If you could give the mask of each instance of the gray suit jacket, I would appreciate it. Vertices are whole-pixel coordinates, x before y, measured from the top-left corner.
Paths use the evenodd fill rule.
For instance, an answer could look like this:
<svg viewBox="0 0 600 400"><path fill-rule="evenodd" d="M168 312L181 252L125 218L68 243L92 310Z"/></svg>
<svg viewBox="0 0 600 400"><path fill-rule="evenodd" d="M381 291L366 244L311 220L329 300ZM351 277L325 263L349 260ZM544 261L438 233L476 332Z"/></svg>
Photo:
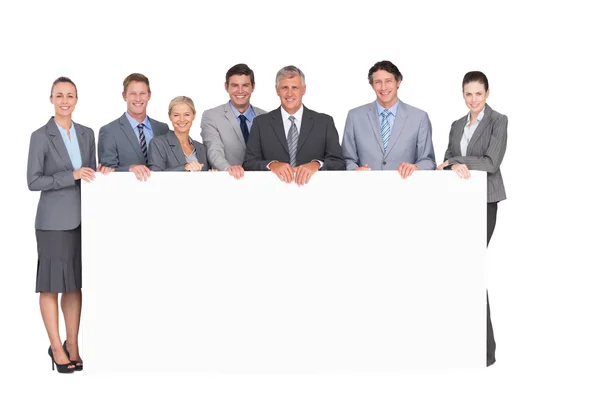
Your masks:
<svg viewBox="0 0 600 400"><path fill-rule="evenodd" d="M117 171L128 171L131 165L146 165L146 163L137 137L124 113L121 117L102 127L99 132L98 147L98 158L100 164L113 168ZM167 133L170 130L167 124L149 118L151 123L154 136L156 138Z"/></svg>
<svg viewBox="0 0 600 400"><path fill-rule="evenodd" d="M166 135L156 137L150 142L149 155L149 168L153 171L185 171L184 167L187 162L186 158L178 139L173 131L169 131ZM210 168L207 159L206 147L197 141L191 140L196 150L196 156L199 163L204 164L202 171L206 171Z"/></svg>
<svg viewBox="0 0 600 400"><path fill-rule="evenodd" d="M339 141L339 137L332 117L326 114L316 112L304 107L302 119L298 140L296 158L298 166L316 160L324 161L321 170L346 170ZM273 160L290 163L289 151L281 113L281 106L274 110L258 117L254 121L249 138L243 168L249 171L268 171L267 165Z"/></svg>
<svg viewBox="0 0 600 400"><path fill-rule="evenodd" d="M507 146L507 117L493 110L490 106L486 104L483 117L472 136L467 148L466 156L461 155L460 143L467 120L467 116L460 118L452 124L449 137L449 144L443 160L449 160L449 165L456 164L464 164L471 170L487 171L487 202L496 202L506 199L506 195L500 168Z"/></svg>
<svg viewBox="0 0 600 400"><path fill-rule="evenodd" d="M225 170L232 165L243 165L246 147L239 123L228 102L227 103L205 111L202 116L201 123L201 135L203 139L203 143L207 146L208 158L211 165L221 171ZM256 107L252 107L256 117L267 112Z"/></svg>
<svg viewBox="0 0 600 400"><path fill-rule="evenodd" d="M31 134L27 170L28 188L33 191L41 191L34 228L44 230L69 230L77 228L81 221L80 181L75 182L73 174L74 169L60 133L52 116L46 125ZM73 122L76 131L82 162L82 167L96 168L96 159L95 138L93 130Z"/></svg>
<svg viewBox="0 0 600 400"><path fill-rule="evenodd" d="M375 102L358 107L349 111L343 136L342 147L347 169L352 170L366 164L373 170L396 170L402 162L416 164L420 170L432 170L436 168L435 156L432 141L431 123L426 112L399 101L398 110L386 151L384 151L379 118Z"/></svg>

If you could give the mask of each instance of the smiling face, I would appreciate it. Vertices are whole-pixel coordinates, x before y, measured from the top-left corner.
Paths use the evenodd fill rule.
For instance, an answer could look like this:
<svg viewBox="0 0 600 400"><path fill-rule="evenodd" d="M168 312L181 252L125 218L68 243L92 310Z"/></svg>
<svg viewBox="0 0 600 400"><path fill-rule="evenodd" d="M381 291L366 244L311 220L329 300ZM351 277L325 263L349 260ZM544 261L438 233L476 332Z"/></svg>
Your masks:
<svg viewBox="0 0 600 400"><path fill-rule="evenodd" d="M169 117L172 123L175 133L182 134L189 134L190 129L195 118L195 114L191 107L185 103L181 103L174 106L171 110Z"/></svg>
<svg viewBox="0 0 600 400"><path fill-rule="evenodd" d="M54 106L55 110L55 116L66 117L71 117L77 103L77 98L75 86L68 82L60 82L56 84L55 83L50 101Z"/></svg>
<svg viewBox="0 0 600 400"><path fill-rule="evenodd" d="M139 121L143 120L146 116L146 110L148 101L150 100L151 94L146 83L137 81L131 81L127 87L125 92L122 93L124 99L127 103L127 112L134 118Z"/></svg>
<svg viewBox="0 0 600 400"><path fill-rule="evenodd" d="M373 80L372 87L377 96L377 100L381 106L387 109L396 103L398 99L398 91L401 81L396 79L393 74L384 70L379 70L373 73Z"/></svg>
<svg viewBox="0 0 600 400"><path fill-rule="evenodd" d="M478 115L484 108L486 104L486 101L489 95L489 89L486 91L483 83L472 81L473 82L466 83L463 87L463 97L467 106L473 115Z"/></svg>
<svg viewBox="0 0 600 400"><path fill-rule="evenodd" d="M251 95L254 89L254 85L252 85L250 77L247 75L232 75L229 79L229 81L225 83L225 89L229 94L231 102L236 109L241 113L245 112L249 108Z"/></svg>
<svg viewBox="0 0 600 400"><path fill-rule="evenodd" d="M279 84L276 88L277 93L281 100L281 105L286 112L293 115L299 110L302 105L302 99L307 87L302 85L302 81L300 75L296 75L292 77L284 77L279 80Z"/></svg>

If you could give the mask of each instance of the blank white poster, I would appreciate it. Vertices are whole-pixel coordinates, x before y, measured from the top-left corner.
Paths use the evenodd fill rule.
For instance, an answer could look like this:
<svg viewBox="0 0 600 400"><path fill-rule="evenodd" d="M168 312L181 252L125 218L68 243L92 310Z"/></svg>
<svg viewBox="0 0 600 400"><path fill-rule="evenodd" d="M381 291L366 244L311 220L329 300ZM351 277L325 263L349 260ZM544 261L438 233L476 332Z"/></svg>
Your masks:
<svg viewBox="0 0 600 400"><path fill-rule="evenodd" d="M485 286L486 174L473 171L471 180L459 180L454 172L422 171L403 181L395 171L366 172L318 172L305 187L282 183L273 173L250 172L238 182L226 173L154 173L147 182L137 182L132 173L114 173L82 186L82 221L85 300L83 304L82 343L86 356L86 374L189 374L255 372L361 372L485 367L486 309ZM126 370L113 368L121 355L126 355Z"/></svg>

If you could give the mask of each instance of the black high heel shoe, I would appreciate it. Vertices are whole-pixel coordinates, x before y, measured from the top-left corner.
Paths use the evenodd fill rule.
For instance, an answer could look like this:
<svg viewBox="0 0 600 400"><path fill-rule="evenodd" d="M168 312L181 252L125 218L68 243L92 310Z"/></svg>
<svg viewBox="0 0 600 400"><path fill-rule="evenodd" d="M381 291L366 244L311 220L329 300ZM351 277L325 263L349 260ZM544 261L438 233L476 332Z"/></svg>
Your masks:
<svg viewBox="0 0 600 400"><path fill-rule="evenodd" d="M60 364L56 363L55 359L54 359L52 350L50 345L48 352L48 353L51 358L52 362L52 369L53 371L56 364L56 368L59 373L71 373L75 371L75 368L69 368L71 365L71 363L64 364Z"/></svg>
<svg viewBox="0 0 600 400"><path fill-rule="evenodd" d="M63 343L63 348L72 365L73 365L76 367L72 369L76 371L82 371L83 369L83 363L81 359L79 361L75 361L70 359L70 355L67 349L66 343L66 339ZM76 365L79 364L81 365Z"/></svg>

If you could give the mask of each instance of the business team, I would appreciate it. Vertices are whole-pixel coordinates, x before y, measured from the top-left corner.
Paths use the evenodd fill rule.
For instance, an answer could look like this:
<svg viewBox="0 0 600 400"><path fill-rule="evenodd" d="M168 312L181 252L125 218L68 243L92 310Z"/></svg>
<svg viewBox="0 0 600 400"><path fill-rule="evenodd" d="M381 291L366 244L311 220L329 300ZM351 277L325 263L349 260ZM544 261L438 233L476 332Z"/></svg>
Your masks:
<svg viewBox="0 0 600 400"><path fill-rule="evenodd" d="M149 118L146 111L151 94L149 79L138 72L127 76L123 82L122 96L127 105L126 113L99 129L97 167L94 130L71 121L77 101L77 88L69 78L61 77L52 83L50 101L54 106L54 117L31 135L27 171L28 189L41 192L35 223L38 254L36 289L39 294L40 309L50 342L48 353L60 374L83 370L78 344L82 284L80 179L92 182L96 173L132 171L138 180L145 182L153 171L226 171L235 179L242 179L245 171L271 171L284 183L308 184L315 172L330 170L397 170L401 178L406 179L417 170L452 169L461 179L469 179L471 170L487 171L487 239L488 245L495 227L498 203L506 198L500 167L507 146L507 118L487 105L489 86L487 78L481 71L471 71L464 75L461 92L470 113L452 123L445 161L436 167L431 124L427 113L400 100L397 94L403 78L398 68L388 60L374 63L368 73L368 81L375 94L376 100L349 111L341 144L332 116L307 109L302 100L306 90L305 74L293 65L284 67L276 73L275 86L281 105L269 113L249 103L255 87L254 72L245 64L236 64L227 71L224 86L230 101L202 113L201 125L202 144L190 138L189 133L197 110L189 97L179 95L170 102L167 114L173 126L172 132L165 123ZM494 364L496 346L487 302L487 366ZM61 293L61 305L67 333L66 341L61 344L58 326L58 293Z"/></svg>

